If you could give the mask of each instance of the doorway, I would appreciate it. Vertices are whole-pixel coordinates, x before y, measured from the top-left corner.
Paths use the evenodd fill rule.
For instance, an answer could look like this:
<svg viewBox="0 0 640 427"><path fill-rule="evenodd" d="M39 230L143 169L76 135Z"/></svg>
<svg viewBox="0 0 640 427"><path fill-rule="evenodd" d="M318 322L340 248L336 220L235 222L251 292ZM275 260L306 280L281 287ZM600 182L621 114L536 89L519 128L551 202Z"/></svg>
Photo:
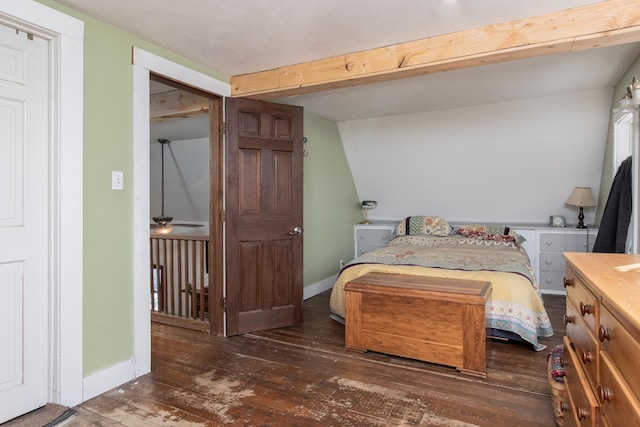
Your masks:
<svg viewBox="0 0 640 427"><path fill-rule="evenodd" d="M265 275L253 275L268 286L253 287L256 296L264 289L269 289L261 299L269 307L278 309L262 311L276 316L283 315L294 322L301 320L302 290L302 210L302 108L296 107L296 113L284 112L291 109L273 104L264 111L255 105L246 110L242 107L232 125L227 124L226 136L234 132L240 137L237 153L243 158L242 171L234 176L250 178L233 181L234 185L226 184L229 194L240 191L242 213L249 214L241 221L245 231L257 230L261 232L272 228L273 221L260 221L260 214L248 199L264 190L274 197L254 198L260 206L275 214L285 214L290 210L298 214L289 216L291 221L276 228L277 236L265 236L266 240L242 239L232 248L234 259L242 258L237 251L243 249L244 258L260 269L258 260L263 260L270 268ZM134 309L134 376L140 376L150 371L150 324L149 261L150 257L149 238L149 137L150 133L149 98L149 79L154 73L186 87L221 97L220 101L212 104L211 137L219 142L212 145L211 158L221 162L216 170L218 182L229 175L222 162L224 97L229 101L230 88L227 84L134 47L133 56L133 145ZM222 235L238 233L237 223L228 233L223 229L230 224L223 221L225 197L222 185L212 184L211 188L219 193L211 196L211 201L220 204L210 209L212 234L219 241L213 242L216 250L222 251L222 256L212 255L215 282L209 300L210 308L214 315L214 334L223 335L227 330L228 313L233 309L226 305L226 279L223 258ZM242 269L235 269L234 286L250 282ZM268 179L274 184L264 187L255 184ZM298 270L286 268L296 262L301 265ZM283 317L275 326L284 326L286 322ZM236 310L237 317L249 312ZM239 298L233 297L229 303L236 304ZM256 150L250 147L255 144L263 147ZM300 177L298 182L287 178ZM264 247L266 251L250 249ZM296 274L282 274L286 270ZM248 294L244 286L242 295ZM258 324L251 318L251 324ZM289 286L279 286L286 282Z"/></svg>
<svg viewBox="0 0 640 427"><path fill-rule="evenodd" d="M133 153L133 249L134 261L133 265L134 307L134 378L143 375L151 371L150 348L151 299L149 289L149 268L150 250L149 246L150 196L150 153L149 149L150 123L149 101L150 97L150 76L155 74L197 90L222 97L230 96L230 86L226 83L175 63L138 48L134 48L132 69ZM221 104L216 102L211 126L219 130L221 126L223 108ZM222 334L224 330L224 319L215 319L215 334ZM222 258L220 255L213 268L215 274L222 278ZM214 221L219 230L218 236L222 236L222 222ZM222 296L214 295L213 301L222 305ZM219 282L220 290L215 286L214 294L223 291L225 285ZM217 131L210 133L221 141L221 132ZM219 158L218 153L212 152L211 155ZM222 201L221 194L214 199ZM216 151L221 148L216 143Z"/></svg>
<svg viewBox="0 0 640 427"><path fill-rule="evenodd" d="M222 167L219 107L222 98L152 73L150 79L150 217L151 317L153 321L216 334L222 327L222 316L217 311L214 295L221 294L221 279L214 266L222 264L220 213L222 209Z"/></svg>

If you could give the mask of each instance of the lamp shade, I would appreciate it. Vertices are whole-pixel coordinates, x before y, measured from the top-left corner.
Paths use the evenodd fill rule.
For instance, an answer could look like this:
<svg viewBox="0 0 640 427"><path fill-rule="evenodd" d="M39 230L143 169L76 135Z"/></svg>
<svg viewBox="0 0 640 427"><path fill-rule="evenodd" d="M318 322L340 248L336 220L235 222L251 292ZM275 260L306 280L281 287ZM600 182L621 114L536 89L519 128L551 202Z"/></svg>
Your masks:
<svg viewBox="0 0 640 427"><path fill-rule="evenodd" d="M590 187L575 187L573 191L565 203L565 204L573 206L582 207L593 207L597 206L593 196L592 191Z"/></svg>

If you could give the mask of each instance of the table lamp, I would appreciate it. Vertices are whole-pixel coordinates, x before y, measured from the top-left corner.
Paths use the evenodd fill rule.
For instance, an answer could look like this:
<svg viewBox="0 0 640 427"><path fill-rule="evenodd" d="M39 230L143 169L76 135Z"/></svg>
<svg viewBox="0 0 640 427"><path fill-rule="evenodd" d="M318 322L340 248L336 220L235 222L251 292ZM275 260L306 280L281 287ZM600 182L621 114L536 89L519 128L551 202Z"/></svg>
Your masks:
<svg viewBox="0 0 640 427"><path fill-rule="evenodd" d="M371 223L368 219L368 213L367 215L368 210L373 209L377 206L377 201L369 200L363 200L361 204L362 209L364 217L364 221L360 223L363 224L371 224Z"/></svg>
<svg viewBox="0 0 640 427"><path fill-rule="evenodd" d="M578 223L577 228L583 229L588 227L584 223L584 218L583 207L593 207L597 206L597 205L593 197L592 191L590 187L575 187L573 191L565 203L567 205L579 207Z"/></svg>

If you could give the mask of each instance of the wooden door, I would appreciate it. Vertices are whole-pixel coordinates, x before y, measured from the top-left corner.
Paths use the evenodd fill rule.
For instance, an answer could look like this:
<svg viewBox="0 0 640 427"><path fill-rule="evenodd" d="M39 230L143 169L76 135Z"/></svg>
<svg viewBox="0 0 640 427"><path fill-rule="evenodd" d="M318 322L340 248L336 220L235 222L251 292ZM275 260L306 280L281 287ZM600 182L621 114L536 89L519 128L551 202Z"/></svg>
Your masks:
<svg viewBox="0 0 640 427"><path fill-rule="evenodd" d="M302 169L303 109L298 107L241 99L227 98L226 103L226 286L226 335L233 335L290 325L302 321L302 264L303 260L302 219L303 194Z"/></svg>
<svg viewBox="0 0 640 427"><path fill-rule="evenodd" d="M0 347L0 423L44 405L47 400L48 370L48 348L47 343L48 315L47 306L50 233L48 223L49 201L49 92L48 57L49 43L45 40L0 24L0 131Z"/></svg>

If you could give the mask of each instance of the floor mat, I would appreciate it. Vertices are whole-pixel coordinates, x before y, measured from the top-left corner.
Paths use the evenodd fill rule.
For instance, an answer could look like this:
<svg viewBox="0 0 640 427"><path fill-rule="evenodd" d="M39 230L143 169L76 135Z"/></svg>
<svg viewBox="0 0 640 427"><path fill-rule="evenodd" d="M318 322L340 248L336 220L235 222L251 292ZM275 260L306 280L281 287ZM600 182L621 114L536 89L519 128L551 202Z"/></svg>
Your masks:
<svg viewBox="0 0 640 427"><path fill-rule="evenodd" d="M28 413L0 425L4 427L52 427L66 419L73 414L73 411L67 407L54 404L47 404L45 406Z"/></svg>

